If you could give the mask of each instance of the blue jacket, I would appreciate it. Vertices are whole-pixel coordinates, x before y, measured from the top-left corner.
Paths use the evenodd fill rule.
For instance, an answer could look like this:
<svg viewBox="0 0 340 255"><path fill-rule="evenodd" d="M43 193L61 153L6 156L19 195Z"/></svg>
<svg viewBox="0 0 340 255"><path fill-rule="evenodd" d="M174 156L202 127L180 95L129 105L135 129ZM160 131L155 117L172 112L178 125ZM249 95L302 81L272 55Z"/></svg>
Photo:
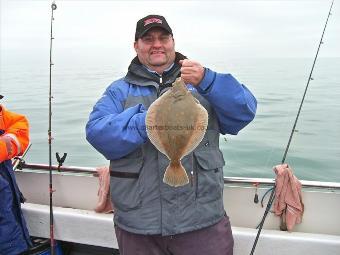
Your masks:
<svg viewBox="0 0 340 255"><path fill-rule="evenodd" d="M30 247L31 243L25 220L22 213L21 208L21 202L22 198L18 187L16 183L14 172L12 166L11 160L6 160L0 164L0 234L0 255L17 255L25 251Z"/></svg>
<svg viewBox="0 0 340 255"><path fill-rule="evenodd" d="M223 173L224 159L219 147L219 134L236 134L254 118L256 110L256 100L249 90L241 84L230 74L219 74L206 68L204 77L198 87L187 85L192 93L208 111L209 119L207 131L202 141L193 152L182 159L182 164L191 177L191 183L182 187L170 187L162 182L165 169L169 162L166 156L156 150L148 139L145 124L146 112L151 103L156 100L163 88L169 87L180 74L179 59L183 59L182 54L176 53L175 65L161 77L146 70L136 58L130 63L128 74L123 78L112 83L103 94L94 107L86 127L87 140L102 154L110 161L111 179L111 197L116 210L114 219L116 224L127 231L143 234L154 234L171 235L199 229L213 224L219 221L224 215L223 200Z"/></svg>

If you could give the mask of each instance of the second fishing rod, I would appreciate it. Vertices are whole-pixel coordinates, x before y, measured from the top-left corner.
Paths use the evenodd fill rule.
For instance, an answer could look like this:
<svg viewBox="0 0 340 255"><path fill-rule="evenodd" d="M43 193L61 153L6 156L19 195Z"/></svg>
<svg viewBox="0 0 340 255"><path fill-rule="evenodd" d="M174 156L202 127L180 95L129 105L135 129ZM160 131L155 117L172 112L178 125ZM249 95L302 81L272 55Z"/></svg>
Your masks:
<svg viewBox="0 0 340 255"><path fill-rule="evenodd" d="M48 126L48 133L49 155L49 205L50 227L50 255L54 255L56 251L56 244L54 234L54 224L53 203L53 176L52 172L53 168L52 163L52 139L53 141L52 132L52 98L53 100L52 91L52 66L54 65L52 59L52 47L54 38L53 31L54 11L58 8L54 0L51 5L51 9L50 32L50 45L49 56L50 60L49 63L49 103ZM62 157L60 157L57 151L56 157L58 164L58 172L65 159L68 153L64 153Z"/></svg>
<svg viewBox="0 0 340 255"><path fill-rule="evenodd" d="M286 160L287 154L289 150L292 139L296 129L296 127L301 111L307 92L310 82L312 79L313 81L312 76L315 65L323 40L324 35L328 22L331 12L333 6L334 0L333 0L330 7L320 40L318 47L312 66L307 82L298 110L288 141L287 145L285 149L281 164L284 164ZM270 196L264 214L258 227L258 230L250 255L253 255L255 251L257 243L259 238L266 218L269 212L275 197L275 187L276 189L275 183L271 190Z"/></svg>
<svg viewBox="0 0 340 255"><path fill-rule="evenodd" d="M52 68L53 64L52 59L52 46L54 37L53 36L53 30L54 12L57 8L57 6L54 1L53 1L51 5L51 10L50 33L50 48L49 55L50 59L49 68L49 100L48 129L48 133L49 155L49 205L50 227L50 254L53 255L55 254L55 250L54 229L53 205L53 188L52 165L52 97Z"/></svg>

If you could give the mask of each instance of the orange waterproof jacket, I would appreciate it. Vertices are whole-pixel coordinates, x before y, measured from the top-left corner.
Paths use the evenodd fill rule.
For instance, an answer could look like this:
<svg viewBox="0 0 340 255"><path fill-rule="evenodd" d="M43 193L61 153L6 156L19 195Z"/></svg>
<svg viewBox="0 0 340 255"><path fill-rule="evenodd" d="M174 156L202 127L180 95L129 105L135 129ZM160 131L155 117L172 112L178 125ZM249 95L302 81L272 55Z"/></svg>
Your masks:
<svg viewBox="0 0 340 255"><path fill-rule="evenodd" d="M21 155L27 147L29 142L29 125L27 119L22 115L15 113L6 110L4 106L0 105L0 254L12 255L21 254L28 249L32 245L26 223L21 210L22 195L16 182L11 160L14 156Z"/></svg>
<svg viewBox="0 0 340 255"><path fill-rule="evenodd" d="M29 124L25 116L6 110L4 106L0 104L0 163L6 160L8 160L14 157L22 154L26 149L29 143Z"/></svg>

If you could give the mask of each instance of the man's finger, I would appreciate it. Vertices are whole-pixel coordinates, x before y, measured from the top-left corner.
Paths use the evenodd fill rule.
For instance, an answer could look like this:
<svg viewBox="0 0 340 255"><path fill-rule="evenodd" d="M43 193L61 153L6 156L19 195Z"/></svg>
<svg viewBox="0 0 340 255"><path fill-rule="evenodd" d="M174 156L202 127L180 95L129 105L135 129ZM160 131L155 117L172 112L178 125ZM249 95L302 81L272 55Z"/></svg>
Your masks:
<svg viewBox="0 0 340 255"><path fill-rule="evenodd" d="M180 62L183 68L184 67L192 67L196 65L197 64L193 61L186 59L184 60L181 62Z"/></svg>
<svg viewBox="0 0 340 255"><path fill-rule="evenodd" d="M189 74L193 72L194 71L190 68L183 68L182 66L181 71L181 73Z"/></svg>
<svg viewBox="0 0 340 255"><path fill-rule="evenodd" d="M191 82L195 80L195 76L194 78L193 76L189 74L190 75L186 74L181 74L181 78L186 81L189 82Z"/></svg>

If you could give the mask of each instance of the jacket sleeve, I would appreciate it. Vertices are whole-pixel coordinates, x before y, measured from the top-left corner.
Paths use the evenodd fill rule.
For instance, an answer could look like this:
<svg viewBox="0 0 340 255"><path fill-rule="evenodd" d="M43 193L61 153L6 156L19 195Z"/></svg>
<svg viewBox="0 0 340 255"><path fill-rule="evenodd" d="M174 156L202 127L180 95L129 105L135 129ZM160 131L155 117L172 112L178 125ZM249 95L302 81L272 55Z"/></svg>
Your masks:
<svg viewBox="0 0 340 255"><path fill-rule="evenodd" d="M147 140L145 124L146 111L142 103L124 110L123 103L123 97L122 92L114 89L110 86L96 104L93 109L89 117L89 120L86 126L86 138L92 146L109 160L118 159L125 156L137 148Z"/></svg>
<svg viewBox="0 0 340 255"><path fill-rule="evenodd" d="M220 124L220 132L225 135L226 133L235 135L243 128L253 120L255 116L257 105L256 99L252 93L244 85L239 83L231 74L223 74L217 73L206 68L204 78L198 86L197 88L200 94L207 99L212 106L216 113Z"/></svg>
<svg viewBox="0 0 340 255"><path fill-rule="evenodd" d="M0 106L0 113L1 111L0 122L1 120L0 127L4 132L0 135L0 162L11 159L16 156L21 155L26 149L29 143L29 125L28 121L24 115L23 115L8 111L2 106Z"/></svg>

